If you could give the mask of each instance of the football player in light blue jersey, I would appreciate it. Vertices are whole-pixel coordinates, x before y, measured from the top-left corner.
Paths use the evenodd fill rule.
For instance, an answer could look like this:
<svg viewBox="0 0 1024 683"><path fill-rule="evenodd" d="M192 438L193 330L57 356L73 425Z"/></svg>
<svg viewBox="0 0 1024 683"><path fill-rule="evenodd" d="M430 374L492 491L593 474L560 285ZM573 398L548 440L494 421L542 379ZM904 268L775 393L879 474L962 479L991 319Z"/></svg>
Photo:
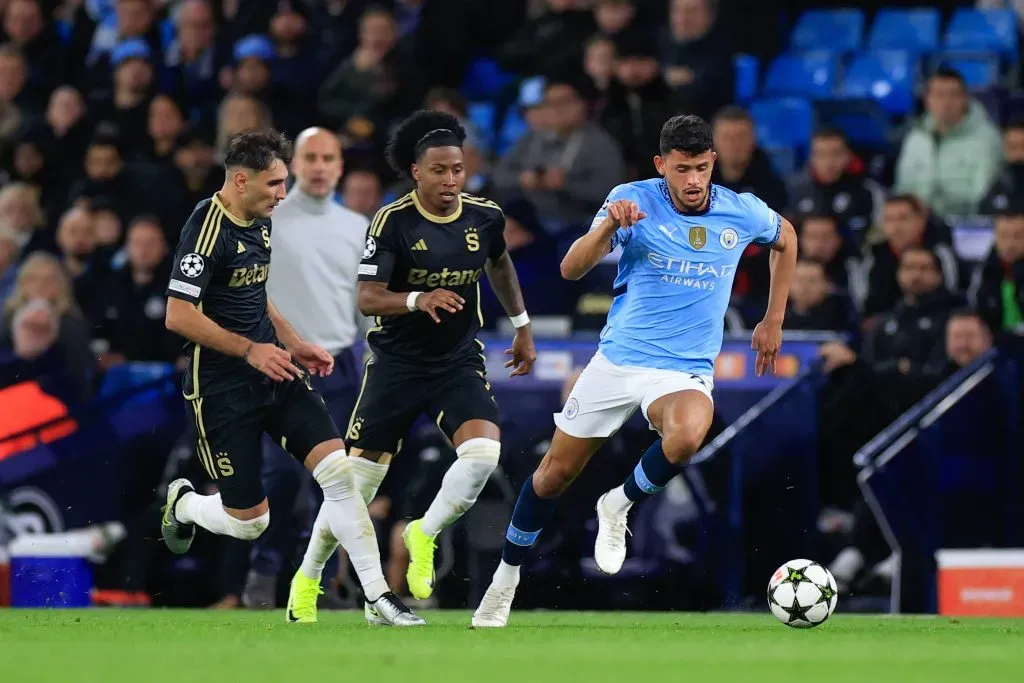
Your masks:
<svg viewBox="0 0 1024 683"><path fill-rule="evenodd" d="M596 505L599 527L594 555L597 566L608 575L619 571L626 556L627 515L633 504L663 489L700 447L713 420L713 368L723 340L723 323L740 254L751 242L770 246L770 292L766 315L752 333L756 375L774 367L781 344L781 328L798 249L794 226L752 194L738 194L710 182L715 156L710 125L695 115L670 118L661 131L660 154L653 159L660 178L616 186L595 217L590 232L576 241L561 262L562 277L578 281L616 247L621 247L614 298L597 352L580 376L561 412L555 415L556 430L546 456L521 491L507 533L501 562L472 620L474 627L506 626L523 560L553 513L555 502L602 444L640 408L652 428L662 436L647 451L625 483L600 497Z"/></svg>

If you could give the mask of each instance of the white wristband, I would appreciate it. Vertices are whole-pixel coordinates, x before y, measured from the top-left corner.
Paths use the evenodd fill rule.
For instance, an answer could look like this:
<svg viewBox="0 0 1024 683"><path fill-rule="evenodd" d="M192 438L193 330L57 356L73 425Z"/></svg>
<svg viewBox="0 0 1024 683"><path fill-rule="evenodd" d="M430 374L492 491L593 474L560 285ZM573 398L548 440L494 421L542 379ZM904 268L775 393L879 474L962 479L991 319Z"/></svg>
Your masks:
<svg viewBox="0 0 1024 683"><path fill-rule="evenodd" d="M529 315L525 311L518 315L509 317L513 326L518 329L525 326L530 323Z"/></svg>
<svg viewBox="0 0 1024 683"><path fill-rule="evenodd" d="M414 291L409 293L406 302L407 309L411 312L417 311L416 302L417 298L424 292Z"/></svg>

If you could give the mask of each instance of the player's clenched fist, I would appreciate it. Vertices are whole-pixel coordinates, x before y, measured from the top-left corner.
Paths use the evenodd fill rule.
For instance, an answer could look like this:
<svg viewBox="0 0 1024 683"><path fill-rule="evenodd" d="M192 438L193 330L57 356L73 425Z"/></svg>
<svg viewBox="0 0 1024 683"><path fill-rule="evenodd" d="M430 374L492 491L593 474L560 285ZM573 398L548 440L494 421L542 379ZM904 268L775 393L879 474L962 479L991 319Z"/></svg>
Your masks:
<svg viewBox="0 0 1024 683"><path fill-rule="evenodd" d="M249 365L276 381L287 381L300 376L303 372L292 363L290 354L286 351L273 344L267 343L258 343L250 346L244 357Z"/></svg>
<svg viewBox="0 0 1024 683"><path fill-rule="evenodd" d="M630 200L623 199L612 202L607 207L608 218L614 222L617 227L630 227L648 216L640 210L636 203Z"/></svg>
<svg viewBox="0 0 1024 683"><path fill-rule="evenodd" d="M433 319L435 323L440 323L441 321L437 313L438 310L443 310L451 313L455 313L461 311L465 302L463 298L456 294L448 290L442 289L437 289L432 291L421 294L417 297L415 302L416 308L426 313Z"/></svg>

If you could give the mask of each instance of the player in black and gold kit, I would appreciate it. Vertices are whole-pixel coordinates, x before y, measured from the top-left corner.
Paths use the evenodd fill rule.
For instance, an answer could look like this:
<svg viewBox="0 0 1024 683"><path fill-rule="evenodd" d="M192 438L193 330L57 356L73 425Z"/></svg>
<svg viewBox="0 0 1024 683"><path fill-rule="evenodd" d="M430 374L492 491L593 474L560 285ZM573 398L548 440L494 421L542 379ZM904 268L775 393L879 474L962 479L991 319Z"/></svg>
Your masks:
<svg viewBox="0 0 1024 683"><path fill-rule="evenodd" d="M307 466L324 491L324 503L319 513L348 552L367 595L367 617L383 623L406 625L424 624L390 592L383 578L378 550L366 506L356 490L341 435L319 394L311 388L307 374L330 374L334 359L323 349L301 339L268 299L265 287L271 263L271 212L284 197L290 143L274 130L241 133L230 141L225 158L226 180L220 192L198 204L182 231L168 288L167 327L190 341L190 363L182 385L198 432L197 454L219 492L211 497L197 494L189 481L180 478L169 485L161 532L170 551L183 554L190 547L197 525L219 534L253 541L268 527L270 510L260 479L262 434L267 433ZM315 621L315 611L289 610L289 621ZM319 592L319 581L312 581L302 589L315 597Z"/></svg>
<svg viewBox="0 0 1024 683"><path fill-rule="evenodd" d="M367 336L372 355L365 368L362 387L345 436L351 448L356 483L365 500L371 501L406 433L421 414L428 414L453 444L459 457L445 475L441 489L422 519L411 522L404 533L411 560L407 576L411 595L423 600L433 592L435 536L471 507L500 459L499 411L487 380L481 343L475 338L482 324L479 281L485 274L517 329L507 365L515 376L530 372L536 353L516 274L504 244L504 214L495 202L461 193L466 179L461 146L467 133L456 118L439 112L421 110L405 121L396 131L386 151L393 168L415 181L414 191L378 211L367 234L363 261L359 267L359 308L364 314L375 316L376 323ZM311 549L320 541L313 537Z"/></svg>

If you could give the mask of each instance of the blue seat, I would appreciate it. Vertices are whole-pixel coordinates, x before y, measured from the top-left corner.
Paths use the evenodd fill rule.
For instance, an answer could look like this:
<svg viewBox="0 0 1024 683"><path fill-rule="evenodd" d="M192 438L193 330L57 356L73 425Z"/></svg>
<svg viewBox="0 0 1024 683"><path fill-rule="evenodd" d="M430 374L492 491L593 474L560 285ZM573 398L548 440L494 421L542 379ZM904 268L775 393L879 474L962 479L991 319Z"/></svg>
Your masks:
<svg viewBox="0 0 1024 683"><path fill-rule="evenodd" d="M756 100L750 105L750 114L754 121L757 140L759 145L764 148L793 148L803 150L808 146L812 131L814 118L812 107L806 99L794 97L777 98Z"/></svg>
<svg viewBox="0 0 1024 683"><path fill-rule="evenodd" d="M888 149L893 137L893 126L889 115L881 103L872 98L857 100L837 100L816 103L815 115L819 125L834 127L843 131L851 145L861 149L868 148L876 150Z"/></svg>
<svg viewBox="0 0 1024 683"><path fill-rule="evenodd" d="M864 12L857 9L836 9L834 10L808 10L801 15L791 34L790 45L793 50L832 50L846 52L858 50L862 47L865 22Z"/></svg>
<svg viewBox="0 0 1024 683"><path fill-rule="evenodd" d="M1014 11L1008 9L1002 10L957 9L953 15L946 30L943 47L948 52L994 52L1005 58L1013 61L1017 61L1018 37L1017 20Z"/></svg>
<svg viewBox="0 0 1024 683"><path fill-rule="evenodd" d="M980 55L950 56L941 60L943 64L959 72L963 77L969 90L981 90L998 85L1000 76L999 60L994 54L990 55L979 54Z"/></svg>
<svg viewBox="0 0 1024 683"><path fill-rule="evenodd" d="M847 70L840 91L841 97L845 99L872 99L878 101L888 113L896 115L906 115L914 106L914 95L913 91L916 59L907 51L887 50L858 54Z"/></svg>
<svg viewBox="0 0 1024 683"><path fill-rule="evenodd" d="M496 134L497 108L492 102L473 102L468 104L467 111L469 121L477 131L484 138L483 142L489 150L493 146Z"/></svg>
<svg viewBox="0 0 1024 683"><path fill-rule="evenodd" d="M797 96L818 99L830 97L835 87L837 68L837 62L834 53L817 51L801 54L784 54L772 61L767 70L763 91L764 96Z"/></svg>
<svg viewBox="0 0 1024 683"><path fill-rule="evenodd" d="M759 61L755 56L741 54L734 57L735 81L735 89L734 96L737 102L742 104L751 101L757 94L759 75Z"/></svg>
<svg viewBox="0 0 1024 683"><path fill-rule="evenodd" d="M939 11L933 8L920 8L907 10L895 9L882 9L877 13L867 40L867 47L872 50L891 49L907 50L922 53L935 52L939 47L939 39L941 19Z"/></svg>
<svg viewBox="0 0 1024 683"><path fill-rule="evenodd" d="M169 375L174 372L174 366L168 363L152 362L131 362L109 368L102 381L99 393L99 397L107 397L119 394L149 384Z"/></svg>
<svg viewBox="0 0 1024 683"><path fill-rule="evenodd" d="M503 154L515 144L528 130L528 125L523 116L520 112L517 107L512 107L507 111L496 141L495 151L499 156Z"/></svg>
<svg viewBox="0 0 1024 683"><path fill-rule="evenodd" d="M490 100L497 99L501 92L514 81L512 76L502 71L495 60L488 58L479 58L472 61L469 66L460 89L468 100Z"/></svg>

